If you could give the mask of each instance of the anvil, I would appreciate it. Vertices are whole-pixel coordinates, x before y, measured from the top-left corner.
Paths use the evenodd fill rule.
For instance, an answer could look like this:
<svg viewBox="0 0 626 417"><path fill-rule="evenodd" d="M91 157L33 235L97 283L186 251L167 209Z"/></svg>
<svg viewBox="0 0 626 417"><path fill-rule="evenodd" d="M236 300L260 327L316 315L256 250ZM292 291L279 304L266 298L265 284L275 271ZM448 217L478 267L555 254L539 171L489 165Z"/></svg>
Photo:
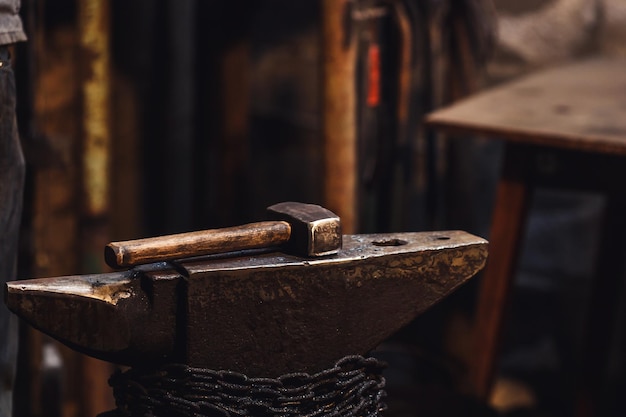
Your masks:
<svg viewBox="0 0 626 417"><path fill-rule="evenodd" d="M30 324L74 349L104 360L137 367L152 366L166 362L179 362L202 368L238 370L252 376L273 377L290 372L317 372L330 366L345 355L366 353L466 281L485 265L488 245L485 240L461 231L343 235L343 248L338 254L320 258L303 258L282 253L240 253L145 265L121 272L17 281L6 283L5 300L11 310Z"/></svg>

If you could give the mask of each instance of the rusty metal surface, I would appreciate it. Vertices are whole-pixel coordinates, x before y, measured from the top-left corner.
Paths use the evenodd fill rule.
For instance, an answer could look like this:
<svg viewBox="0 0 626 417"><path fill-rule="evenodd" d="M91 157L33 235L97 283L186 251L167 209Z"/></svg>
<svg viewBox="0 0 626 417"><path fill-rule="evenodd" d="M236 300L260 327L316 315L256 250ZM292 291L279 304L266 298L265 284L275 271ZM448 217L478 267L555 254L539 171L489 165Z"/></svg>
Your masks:
<svg viewBox="0 0 626 417"><path fill-rule="evenodd" d="M172 271L166 263L150 265L154 270L145 269L111 273L36 279L7 284L6 302L10 309L30 324L72 348L92 356L117 363L133 363L144 361L148 362L171 356L174 350L178 299L176 289L180 275Z"/></svg>
<svg viewBox="0 0 626 417"><path fill-rule="evenodd" d="M110 151L110 143L111 137L109 123L110 69L109 2L102 0L85 0L78 3L79 7L79 43L83 60L82 88L83 102L83 152L82 159L84 174L85 207L88 214L95 216L106 214L108 206Z"/></svg>
<svg viewBox="0 0 626 417"><path fill-rule="evenodd" d="M319 259L306 259L279 253L182 261L175 266L163 263L148 265L119 273L31 280L9 283L6 290L6 301L10 309L36 327L76 349L106 360L138 366L168 361L184 362L197 367L238 370L252 376L274 376L295 371L314 372L329 366L342 356L367 352L429 307L438 302L482 268L487 257L487 241L464 232L448 231L344 236L344 248L338 255Z"/></svg>
<svg viewBox="0 0 626 417"><path fill-rule="evenodd" d="M105 0L83 0L76 3L78 11L78 32L79 42L81 97L82 102L81 181L82 190L81 201L81 261L84 271L102 271L104 266L101 257L101 248L108 240L109 225L108 220L110 205L111 126L110 107L111 76L110 59L110 2ZM112 407L114 401L108 393L105 382L111 371L109 364L99 362L87 357L79 357L81 410L85 415L94 415Z"/></svg>
<svg viewBox="0 0 626 417"><path fill-rule="evenodd" d="M287 221L291 226L291 235L286 249L292 254L311 257L324 256L338 253L342 246L342 224L340 218L333 212L323 207L317 205L292 202L284 202L270 206L267 210L270 219Z"/></svg>
<svg viewBox="0 0 626 417"><path fill-rule="evenodd" d="M183 264L191 277L188 283L188 299L187 356L190 363L209 368L246 369L247 374L275 376L295 370L314 372L326 368L339 358L352 353L366 353L466 280L481 268L486 258L486 243L481 239L456 232L444 235L450 239L440 240L442 235L429 233L344 236L344 249L337 257L321 260L309 260L279 255L272 255L214 263Z"/></svg>

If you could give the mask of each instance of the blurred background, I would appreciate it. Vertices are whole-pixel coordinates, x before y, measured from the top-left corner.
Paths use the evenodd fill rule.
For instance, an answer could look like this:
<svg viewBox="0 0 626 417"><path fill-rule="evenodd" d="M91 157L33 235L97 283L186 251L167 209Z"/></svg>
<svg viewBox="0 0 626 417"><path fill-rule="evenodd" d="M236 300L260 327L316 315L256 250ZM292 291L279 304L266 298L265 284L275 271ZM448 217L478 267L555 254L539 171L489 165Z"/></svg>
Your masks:
<svg viewBox="0 0 626 417"><path fill-rule="evenodd" d="M28 168L19 261L19 278L105 272L101 248L110 241L233 225L260 219L269 204L291 200L323 204L342 216L347 233L462 229L488 238L495 186L500 170L501 143L475 138L456 141L425 129L422 118L429 112L486 88L538 70L594 55L626 56L626 3L622 0L269 0L259 1L139 0L23 0L21 13L30 41L16 46L15 63L18 91L18 120ZM517 278L509 329L492 398L486 403L472 397L465 365L471 360L472 316L475 306L476 282L469 284L380 348L379 355L389 362L389 415L572 415L572 376L578 360L584 307L597 241L598 220L604 203L601 196L539 190L534 201ZM20 363L15 398L15 416L91 417L114 406L107 380L113 366L76 354L24 325L20 331ZM610 369L605 370L608 415L625 415L620 395L625 389L625 315L623 301L612 347Z"/></svg>

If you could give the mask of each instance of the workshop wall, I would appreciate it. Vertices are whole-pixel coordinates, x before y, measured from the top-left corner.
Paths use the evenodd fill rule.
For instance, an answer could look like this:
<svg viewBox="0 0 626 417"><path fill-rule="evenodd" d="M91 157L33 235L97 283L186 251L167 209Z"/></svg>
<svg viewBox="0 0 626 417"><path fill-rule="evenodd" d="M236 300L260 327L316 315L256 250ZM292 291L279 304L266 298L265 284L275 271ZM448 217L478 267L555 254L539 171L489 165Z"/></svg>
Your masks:
<svg viewBox="0 0 626 417"><path fill-rule="evenodd" d="M285 199L322 203L324 167L320 134L320 47L319 0L216 1L182 0L111 0L110 27L103 33L111 39L111 187L108 213L96 219L84 215L81 162L83 101L80 93L84 68L78 36L78 2L73 0L24 1L31 41L17 52L18 89L22 95L22 132L29 173L22 238L21 278L94 272L103 265L97 253L84 247L88 237L94 246L113 240L237 224L262 218L265 206ZM398 47L382 49L389 75L380 109L367 108L363 88L360 127L368 138L361 156L361 231L419 230L437 228L461 228L487 237L499 152L498 146L479 141L473 146L457 146L422 130L421 118L427 111L477 90L482 65L491 50L493 26L486 1L449 1L396 1L405 5L412 24L410 100L405 106L410 119L401 134L395 123L397 96L389 85L397 77ZM486 84L493 84L547 66L595 53L626 55L626 5L623 0L497 0L499 40L488 67ZM18 416L62 415L66 417L95 415L93 408L111 402L101 374L110 368L94 366L36 334L24 329ZM361 30L360 87L367 85L367 56L373 44L393 44L401 37L387 15L375 23L381 38L372 38L373 31ZM587 227L597 215L601 200L558 195L548 199L547 207L560 208L574 199L581 208L574 212L575 227ZM543 257L529 257L526 265L539 274L526 274L526 282L553 282L554 276L544 277ZM437 345L444 331L435 319L421 342ZM64 374L45 368L44 349L63 362ZM549 262L571 259L570 246L553 242L566 250ZM529 237L528 247L541 248L542 234ZM533 230L545 231L546 219L540 217ZM58 395L43 405L44 392ZM584 276L571 279L583 288ZM50 386L63 386L61 393L52 392ZM468 304L462 294L452 301ZM84 383L102 380L97 388ZM84 391L96 392L95 397L85 397ZM624 366L616 355L616 370ZM573 269L587 272L586 264ZM594 246L592 235L586 247ZM571 277L571 269L561 271Z"/></svg>

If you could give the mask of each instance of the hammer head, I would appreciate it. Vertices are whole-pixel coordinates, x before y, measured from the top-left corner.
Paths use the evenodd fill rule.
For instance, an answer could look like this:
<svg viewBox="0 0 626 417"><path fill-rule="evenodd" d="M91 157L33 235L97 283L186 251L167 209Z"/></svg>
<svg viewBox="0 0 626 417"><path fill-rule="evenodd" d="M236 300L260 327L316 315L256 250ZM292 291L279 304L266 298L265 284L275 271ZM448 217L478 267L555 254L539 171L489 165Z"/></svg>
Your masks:
<svg viewBox="0 0 626 417"><path fill-rule="evenodd" d="M290 252L301 256L316 257L338 253L342 246L342 235L340 218L329 210L318 205L293 202L283 202L267 208L268 217L272 220L280 220L288 222L291 226L291 235L286 249Z"/></svg>

